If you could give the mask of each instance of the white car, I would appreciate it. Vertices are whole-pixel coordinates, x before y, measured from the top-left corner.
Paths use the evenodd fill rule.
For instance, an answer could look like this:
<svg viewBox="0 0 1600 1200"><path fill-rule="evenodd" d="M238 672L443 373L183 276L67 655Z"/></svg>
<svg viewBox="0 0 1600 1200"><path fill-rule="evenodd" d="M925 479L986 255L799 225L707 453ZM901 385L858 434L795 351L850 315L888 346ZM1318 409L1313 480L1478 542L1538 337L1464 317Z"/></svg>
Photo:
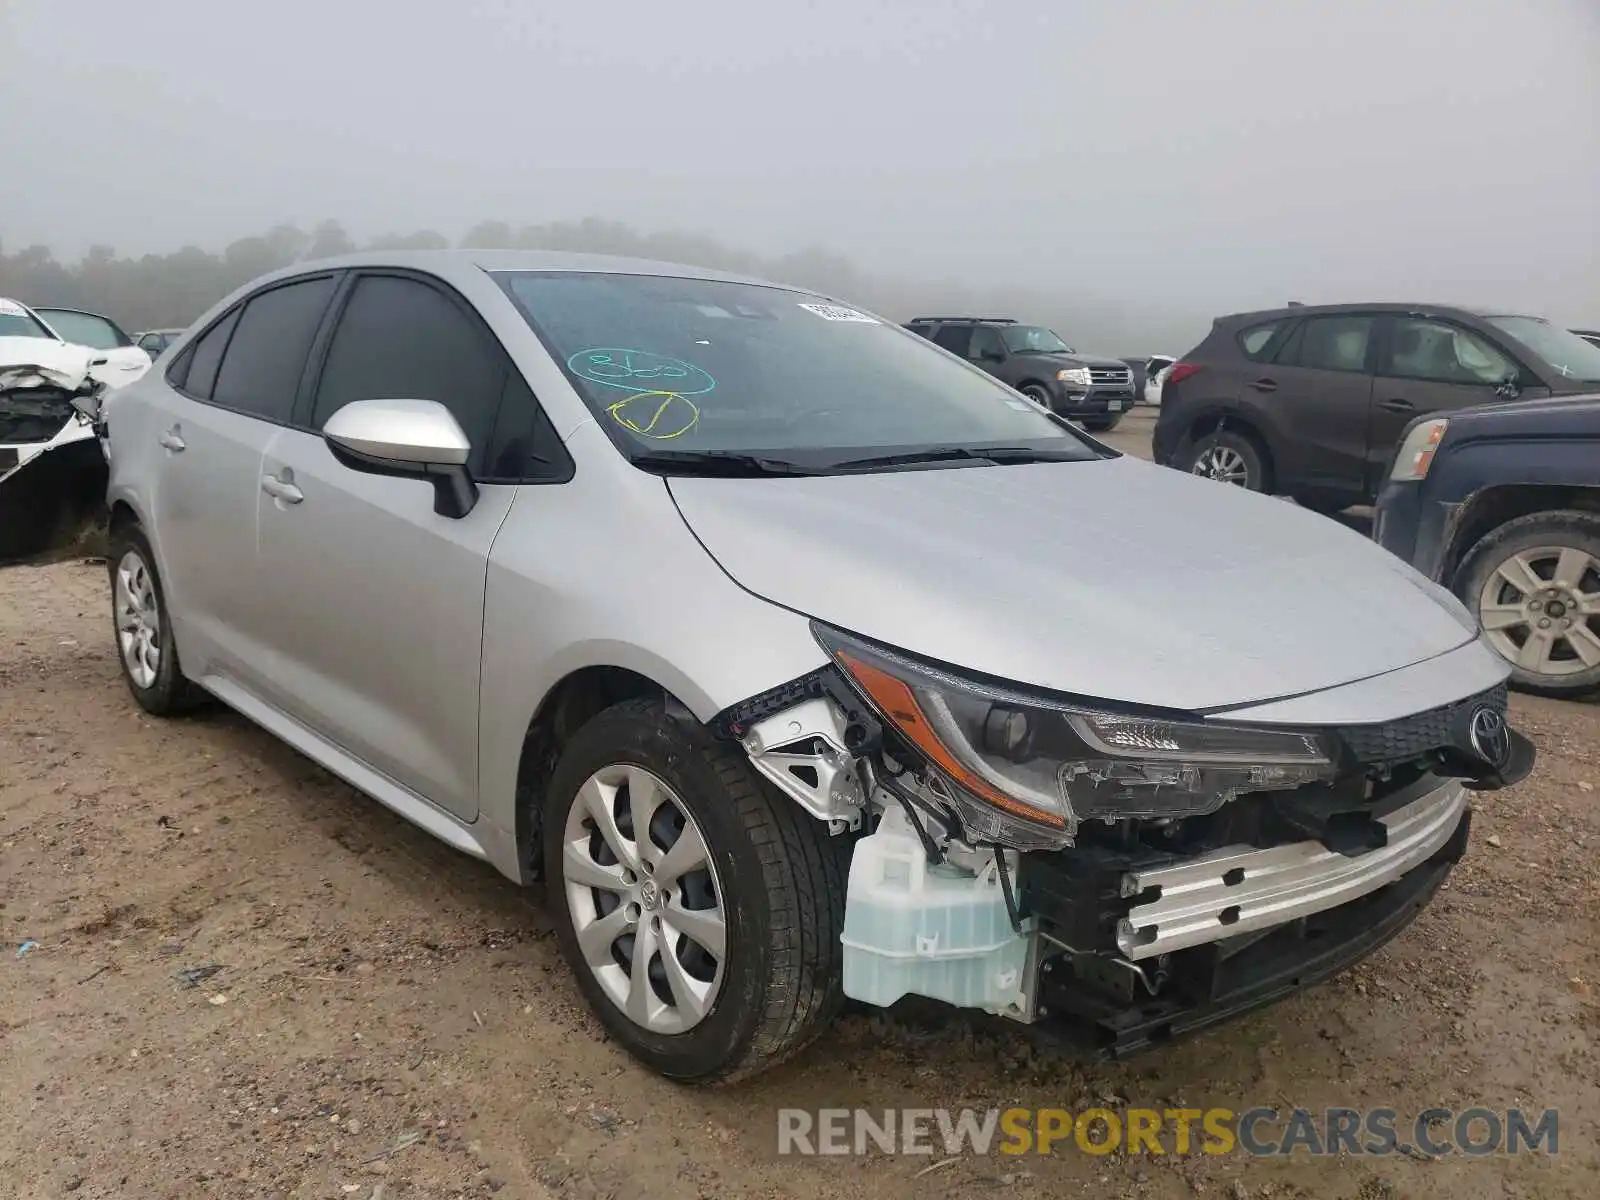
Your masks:
<svg viewBox="0 0 1600 1200"><path fill-rule="evenodd" d="M92 376L92 364L102 352L63 340L31 310L18 302L0 297L0 562L41 552L72 521L104 498L105 462L90 422L79 414L76 401L106 386Z"/></svg>
<svg viewBox="0 0 1600 1200"><path fill-rule="evenodd" d="M1146 361L1144 390L1142 400L1145 405L1160 407L1162 388L1167 375L1177 360L1172 356L1154 355Z"/></svg>
<svg viewBox="0 0 1600 1200"><path fill-rule="evenodd" d="M90 365L90 376L111 388L121 387L140 378L152 366L153 358L112 320L102 315L63 307L37 307L30 310L62 341L87 347L94 352Z"/></svg>

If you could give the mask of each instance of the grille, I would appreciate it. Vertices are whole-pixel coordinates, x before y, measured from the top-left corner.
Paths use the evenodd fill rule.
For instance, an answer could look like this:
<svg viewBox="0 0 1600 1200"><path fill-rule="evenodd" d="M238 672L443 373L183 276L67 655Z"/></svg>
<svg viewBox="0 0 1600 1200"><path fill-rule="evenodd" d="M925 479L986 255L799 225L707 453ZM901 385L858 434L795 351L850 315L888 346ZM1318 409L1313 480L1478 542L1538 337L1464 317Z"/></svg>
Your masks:
<svg viewBox="0 0 1600 1200"><path fill-rule="evenodd" d="M1090 380L1096 386L1115 386L1130 387L1132 380L1132 371L1127 368L1090 368Z"/></svg>
<svg viewBox="0 0 1600 1200"><path fill-rule="evenodd" d="M1386 724L1340 727L1336 731L1355 758L1364 764L1379 765L1403 762L1454 744L1456 730L1464 726L1468 713L1485 704L1504 716L1507 706L1507 687L1502 683L1496 687L1445 706L1429 710Z"/></svg>

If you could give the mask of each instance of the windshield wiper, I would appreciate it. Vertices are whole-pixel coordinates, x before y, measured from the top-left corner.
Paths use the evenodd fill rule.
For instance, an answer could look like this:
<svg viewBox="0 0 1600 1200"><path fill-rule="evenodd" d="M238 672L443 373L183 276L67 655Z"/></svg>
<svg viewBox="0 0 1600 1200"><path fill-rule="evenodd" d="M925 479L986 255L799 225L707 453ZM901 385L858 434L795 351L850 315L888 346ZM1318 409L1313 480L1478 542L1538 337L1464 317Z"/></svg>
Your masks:
<svg viewBox="0 0 1600 1200"><path fill-rule="evenodd" d="M710 450L697 451L653 450L630 454L630 461L640 468L684 475L740 478L758 476L805 476L821 474L819 470L786 460L738 452Z"/></svg>
<svg viewBox="0 0 1600 1200"><path fill-rule="evenodd" d="M830 470L843 471L951 461L964 461L1002 465L1030 463L1087 461L1088 456L1082 450L1064 451L1013 446L978 448L963 446L942 446L907 452L843 460L830 464Z"/></svg>

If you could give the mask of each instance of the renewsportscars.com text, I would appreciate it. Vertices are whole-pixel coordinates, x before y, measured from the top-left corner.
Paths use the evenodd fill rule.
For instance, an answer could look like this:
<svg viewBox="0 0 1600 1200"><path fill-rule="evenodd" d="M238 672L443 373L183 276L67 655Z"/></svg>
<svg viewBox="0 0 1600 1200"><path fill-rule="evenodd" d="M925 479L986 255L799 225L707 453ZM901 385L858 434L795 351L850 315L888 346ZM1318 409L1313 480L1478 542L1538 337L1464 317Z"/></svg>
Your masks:
<svg viewBox="0 0 1600 1200"><path fill-rule="evenodd" d="M1416 1155L1558 1153L1558 1110L1427 1109L1405 1119L1393 1108L1316 1110L1257 1107L1238 1111L1226 1108L1053 1109L778 1109L778 1153L788 1155L942 1154L946 1155L1045 1154L1074 1149L1087 1154L1243 1154L1258 1156Z"/></svg>

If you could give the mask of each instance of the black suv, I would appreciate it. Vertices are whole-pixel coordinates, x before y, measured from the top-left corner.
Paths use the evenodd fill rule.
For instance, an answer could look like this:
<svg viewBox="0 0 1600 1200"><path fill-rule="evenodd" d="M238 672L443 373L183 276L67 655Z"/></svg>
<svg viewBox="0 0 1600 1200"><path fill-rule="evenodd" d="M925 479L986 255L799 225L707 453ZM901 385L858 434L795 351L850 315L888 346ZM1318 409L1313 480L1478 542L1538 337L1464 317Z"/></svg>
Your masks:
<svg viewBox="0 0 1600 1200"><path fill-rule="evenodd" d="M1404 429L1417 416L1503 400L1526 399L1591 390L1600 384L1600 348L1543 318L1460 308L1395 304L1290 307L1218 318L1206 338L1170 370L1152 444L1156 462L1256 490L1291 496L1308 507L1330 512L1373 501Z"/></svg>
<svg viewBox="0 0 1600 1200"><path fill-rule="evenodd" d="M1572 696L1600 690L1600 394L1483 406L1415 420L1407 427L1377 504L1373 538L1432 579L1449 587L1478 617L1486 638L1511 663L1513 685L1543 695Z"/></svg>
<svg viewBox="0 0 1600 1200"><path fill-rule="evenodd" d="M1123 360L1090 356L1075 351L1054 332L1041 326L1020 324L1011 318L944 317L918 317L906 323L905 328L968 360L1063 417L1079 421L1090 431L1110 431L1135 401L1133 370Z"/></svg>

